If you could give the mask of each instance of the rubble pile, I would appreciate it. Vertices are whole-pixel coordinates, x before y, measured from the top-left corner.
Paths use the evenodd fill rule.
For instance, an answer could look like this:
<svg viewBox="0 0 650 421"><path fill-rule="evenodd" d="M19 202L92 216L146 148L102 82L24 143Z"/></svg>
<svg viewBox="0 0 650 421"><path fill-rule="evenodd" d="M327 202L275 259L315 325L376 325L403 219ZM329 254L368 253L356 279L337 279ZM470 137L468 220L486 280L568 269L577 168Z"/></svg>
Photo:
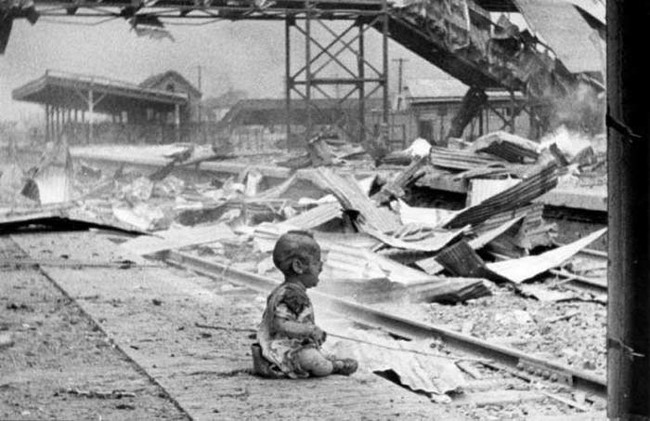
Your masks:
<svg viewBox="0 0 650 421"><path fill-rule="evenodd" d="M292 175L280 185L272 185L255 166L248 166L234 177L187 181L170 174L175 166L184 166L215 158L215 153L183 144L167 155L168 164L148 175L120 168L111 174L84 162L73 168L68 155L57 161L56 177L42 177L51 172L43 162L32 174L41 175L38 184L64 184L60 198L58 205L50 193L39 210L47 209L50 217L74 219L154 235L131 240L124 245L139 254L153 254L170 249L186 248L227 261L226 248L237 248L236 263L265 275L276 276L269 255L276 239L284 232L295 229L313 230L324 251L323 290L369 302L400 300L455 303L490 295L497 284L521 285L559 266L604 233L603 229L564 247L554 247L555 225L544 223L539 197L557 186L560 175L598 166L598 156L590 145L566 142L567 132L559 132L553 139L538 143L501 131L481 137L461 150L432 147L418 138L411 147L393 155L393 163L408 158L408 165L364 171L369 163L359 163L353 171L346 163L363 155L359 148L330 141L319 135L310 142L307 168L295 169ZM466 207L453 211L408 204L407 189L414 185L426 185L428 178L449 174L469 184ZM5 222L28 217L30 208L5 210ZM70 184L78 194L70 201Z"/></svg>
<svg viewBox="0 0 650 421"><path fill-rule="evenodd" d="M281 282L282 277L272 263L271 252L278 237L289 230L310 230L322 248L323 265L319 291L500 344L562 361L567 365L603 374L605 354L601 334L606 298L590 292L570 290L556 275L558 268L577 277L602 272L602 267L572 257L606 232L601 229L567 245L555 244L556 227L544 221L540 197L555 188L566 174L584 176L599 165L599 151L570 150L559 141L540 144L498 131L457 149L441 149L419 139L408 148L392 155L387 164L377 167L348 146L315 139L320 146L301 158L308 165L295 166L281 183L266 174L262 166L247 162L237 174L225 176L208 173L182 178L172 170L217 157L214 152L179 144L166 157L167 163L151 170L121 168L109 170L84 161L72 162L65 149L57 149L57 159L41 159L35 169L22 173L23 183L53 186L44 202L36 189L17 203L15 192L0 213L0 230L30 225L111 227L139 235L133 238L112 236L127 251L152 258L162 258L171 250L194 254L238 270L255 273ZM455 365L443 359L432 365L430 356L415 354L408 360L391 356L394 351L355 348L351 354L363 356L373 368L401 373L419 372L446 373L441 383L420 383L420 376L402 378L401 383L446 403L464 384ZM425 207L411 193L411 189L443 174L468 184L467 201L461 209ZM360 340L379 333L351 329L346 335ZM367 341L395 346L393 339L376 336ZM416 351L425 353L430 344L409 344ZM593 317L587 322L578 313L585 307Z"/></svg>

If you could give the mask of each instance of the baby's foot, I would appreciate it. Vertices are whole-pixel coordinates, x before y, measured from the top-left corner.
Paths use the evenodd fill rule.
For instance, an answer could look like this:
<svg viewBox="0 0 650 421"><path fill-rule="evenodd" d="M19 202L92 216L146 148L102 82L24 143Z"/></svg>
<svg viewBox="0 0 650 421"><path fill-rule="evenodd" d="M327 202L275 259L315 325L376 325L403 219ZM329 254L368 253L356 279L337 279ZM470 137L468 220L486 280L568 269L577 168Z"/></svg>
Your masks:
<svg viewBox="0 0 650 421"><path fill-rule="evenodd" d="M358 367L358 362L353 359L338 359L333 361L333 374L339 374L348 376L352 374L357 371Z"/></svg>

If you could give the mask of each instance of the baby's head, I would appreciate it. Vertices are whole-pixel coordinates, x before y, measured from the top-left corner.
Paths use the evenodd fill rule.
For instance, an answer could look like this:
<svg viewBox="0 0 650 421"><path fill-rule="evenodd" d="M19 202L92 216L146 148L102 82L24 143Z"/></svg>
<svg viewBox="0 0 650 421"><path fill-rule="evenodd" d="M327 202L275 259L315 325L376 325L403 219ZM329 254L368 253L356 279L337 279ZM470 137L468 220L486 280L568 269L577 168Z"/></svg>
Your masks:
<svg viewBox="0 0 650 421"><path fill-rule="evenodd" d="M320 247L314 239L312 234L306 231L289 231L281 236L278 240L273 251L273 261L275 265L285 276L285 280L296 280L301 282L304 286L308 288L316 286L318 282L318 276L322 270L321 253Z"/></svg>

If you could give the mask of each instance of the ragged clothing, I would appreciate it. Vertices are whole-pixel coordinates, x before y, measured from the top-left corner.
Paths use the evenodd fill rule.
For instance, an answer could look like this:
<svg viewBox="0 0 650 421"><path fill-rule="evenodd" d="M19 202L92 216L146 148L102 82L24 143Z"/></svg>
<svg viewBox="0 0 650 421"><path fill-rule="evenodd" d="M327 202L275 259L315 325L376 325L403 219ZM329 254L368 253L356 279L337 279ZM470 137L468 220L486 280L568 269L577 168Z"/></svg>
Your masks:
<svg viewBox="0 0 650 421"><path fill-rule="evenodd" d="M320 349L320 345L310 338L297 339L289 337L284 333L276 329L276 319L284 319L288 321L314 325L315 321L313 307L304 287L301 283L289 283L285 282L274 289L267 299L267 306L257 333L257 338L262 349L262 354L271 364L272 369L291 378L301 378L308 377L309 373L303 370L298 363L296 354L301 350L307 348Z"/></svg>

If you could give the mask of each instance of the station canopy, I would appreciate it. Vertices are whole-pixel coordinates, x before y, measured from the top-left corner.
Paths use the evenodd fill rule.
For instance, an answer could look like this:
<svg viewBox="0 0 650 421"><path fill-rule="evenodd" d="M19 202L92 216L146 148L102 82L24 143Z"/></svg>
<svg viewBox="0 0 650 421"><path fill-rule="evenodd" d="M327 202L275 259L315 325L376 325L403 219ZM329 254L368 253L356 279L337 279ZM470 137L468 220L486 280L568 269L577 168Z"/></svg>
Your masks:
<svg viewBox="0 0 650 421"><path fill-rule="evenodd" d="M92 101L94 113L112 114L135 109L143 109L150 108L159 112L174 112L176 105L183 106L189 102L188 94L147 88L126 82L101 77L84 75L48 70L45 75L13 90L11 97L15 100L49 105L55 107L80 110L89 110Z"/></svg>

